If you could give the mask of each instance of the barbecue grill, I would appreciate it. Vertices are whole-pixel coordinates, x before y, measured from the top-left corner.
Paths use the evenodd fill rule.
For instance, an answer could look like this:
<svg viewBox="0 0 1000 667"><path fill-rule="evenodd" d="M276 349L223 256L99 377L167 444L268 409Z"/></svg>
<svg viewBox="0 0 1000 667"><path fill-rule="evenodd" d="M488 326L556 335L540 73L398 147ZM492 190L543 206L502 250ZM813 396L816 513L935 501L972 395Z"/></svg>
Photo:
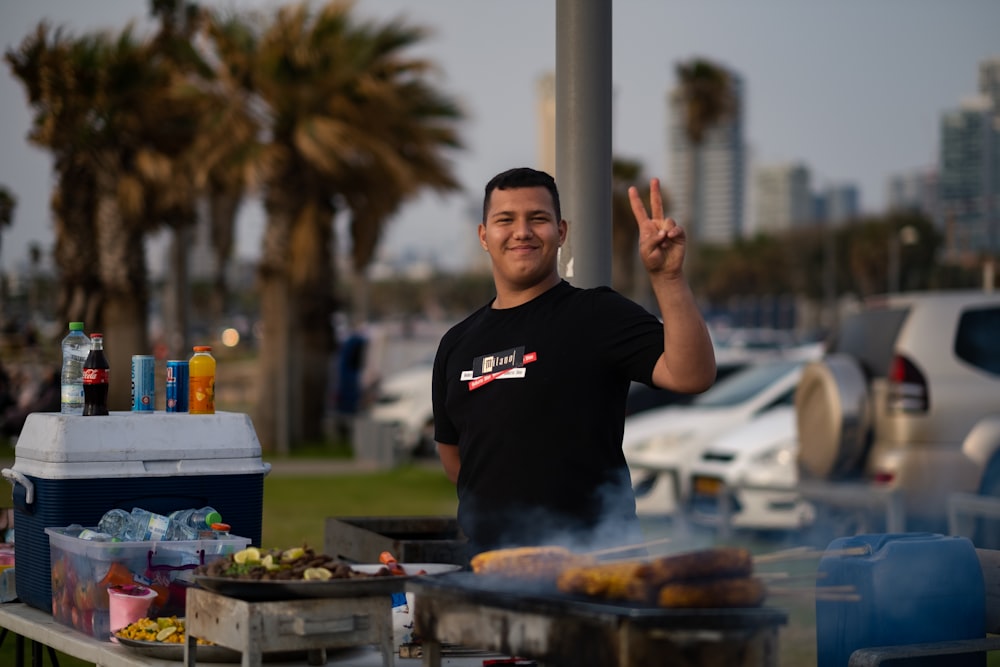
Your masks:
<svg viewBox="0 0 1000 667"><path fill-rule="evenodd" d="M433 667L440 665L442 642L535 659L556 666L594 665L628 667L653 664L702 666L729 664L766 667L778 665L778 627L787 623L787 613L773 608L673 609L604 601L565 594L550 586L483 576L468 571L414 579L406 587L415 594L414 627L424 644L424 664Z"/></svg>

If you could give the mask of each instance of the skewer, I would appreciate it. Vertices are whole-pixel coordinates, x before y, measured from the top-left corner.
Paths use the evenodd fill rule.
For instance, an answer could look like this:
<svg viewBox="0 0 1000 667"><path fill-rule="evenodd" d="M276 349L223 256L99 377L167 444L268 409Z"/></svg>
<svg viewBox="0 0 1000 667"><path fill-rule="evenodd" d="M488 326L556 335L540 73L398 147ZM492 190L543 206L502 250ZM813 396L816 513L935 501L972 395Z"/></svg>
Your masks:
<svg viewBox="0 0 1000 667"><path fill-rule="evenodd" d="M634 550L642 549L670 542L672 538L661 538L640 543L614 547L607 548L586 552L586 555L593 556L602 556Z"/></svg>
<svg viewBox="0 0 1000 667"><path fill-rule="evenodd" d="M753 559L756 564L766 562L776 562L784 560L800 558L805 554L813 553L815 549L805 546L801 546L777 551L766 554L756 555Z"/></svg>
<svg viewBox="0 0 1000 667"><path fill-rule="evenodd" d="M768 591L768 595L776 597L807 597L818 601L827 602L862 602L861 596L857 594L835 594L815 593L802 589L794 589L785 591Z"/></svg>
<svg viewBox="0 0 1000 667"><path fill-rule="evenodd" d="M798 580L809 580L813 581L823 578L827 574L822 572L814 573L808 573L792 574L786 571L780 571L776 572L755 572L754 576L766 581L771 580L791 581Z"/></svg>
<svg viewBox="0 0 1000 667"><path fill-rule="evenodd" d="M838 586L797 587L775 586L768 586L768 595L779 596L807 596L823 601L858 602L862 599L853 585Z"/></svg>
<svg viewBox="0 0 1000 667"><path fill-rule="evenodd" d="M860 546L841 549L825 550L813 549L809 547L797 547L780 551L754 556L754 563L758 564L827 557L846 556L859 556L871 554L869 546Z"/></svg>

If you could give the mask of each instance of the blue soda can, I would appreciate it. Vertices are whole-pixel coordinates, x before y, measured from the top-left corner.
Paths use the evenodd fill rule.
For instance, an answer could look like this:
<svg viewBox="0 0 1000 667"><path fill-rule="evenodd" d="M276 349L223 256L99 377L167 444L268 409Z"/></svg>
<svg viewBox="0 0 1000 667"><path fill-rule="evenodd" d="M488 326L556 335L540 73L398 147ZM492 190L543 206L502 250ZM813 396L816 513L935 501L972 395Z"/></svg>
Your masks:
<svg viewBox="0 0 1000 667"><path fill-rule="evenodd" d="M155 365L154 357L150 355L133 355L131 371L132 412L153 412L155 408L155 379L154 375Z"/></svg>
<svg viewBox="0 0 1000 667"><path fill-rule="evenodd" d="M185 360L168 360L166 370L166 412L173 413L188 412L189 388L189 362Z"/></svg>

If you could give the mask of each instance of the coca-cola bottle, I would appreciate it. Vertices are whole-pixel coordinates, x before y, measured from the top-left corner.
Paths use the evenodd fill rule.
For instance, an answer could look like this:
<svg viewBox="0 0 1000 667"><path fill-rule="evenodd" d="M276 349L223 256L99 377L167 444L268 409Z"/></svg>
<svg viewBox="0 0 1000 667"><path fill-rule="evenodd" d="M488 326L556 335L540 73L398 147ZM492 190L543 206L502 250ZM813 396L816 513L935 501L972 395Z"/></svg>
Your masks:
<svg viewBox="0 0 1000 667"><path fill-rule="evenodd" d="M103 350L103 334L94 332L91 336L91 348L83 368L84 402L83 416L108 415L109 364Z"/></svg>

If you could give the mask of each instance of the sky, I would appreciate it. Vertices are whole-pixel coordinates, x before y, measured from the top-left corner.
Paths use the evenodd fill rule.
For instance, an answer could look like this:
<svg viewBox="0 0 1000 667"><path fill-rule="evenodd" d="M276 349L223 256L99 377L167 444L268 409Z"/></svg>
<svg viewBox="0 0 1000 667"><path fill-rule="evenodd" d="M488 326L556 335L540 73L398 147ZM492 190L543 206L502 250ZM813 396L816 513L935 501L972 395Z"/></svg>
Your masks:
<svg viewBox="0 0 1000 667"><path fill-rule="evenodd" d="M744 81L745 132L751 161L749 166L801 161L811 169L814 189L852 183L860 188L863 211L877 213L884 207L886 179L894 174L936 165L940 116L977 92L978 64L1000 54L1000 3L995 0L756 0L614 0L612 6L613 154L642 162L647 176L660 176L669 192L666 92L675 85L675 65L695 57L708 58L739 73ZM360 18L383 20L398 18L431 29L431 35L411 53L432 59L439 66L432 83L459 101L468 118L459 129L467 149L454 155L453 165L464 192L445 197L430 192L408 203L391 222L382 249L388 255L433 258L447 268L461 268L471 257L483 186L492 175L509 167L537 165L536 85L540 77L555 70L556 0L355 0L355 10ZM0 268L20 266L32 242L49 252L53 242L48 202L52 180L49 157L26 142L31 120L23 89L4 62L0 76L0 182L19 199L14 222L0 237ZM98 29L120 29L130 20L149 27L145 0L0 0L0 44L12 50L43 18L77 35ZM242 207L237 232L237 255L249 259L257 257L264 212L253 200ZM272 10L282 3L275 0L202 0L208 7Z"/></svg>

